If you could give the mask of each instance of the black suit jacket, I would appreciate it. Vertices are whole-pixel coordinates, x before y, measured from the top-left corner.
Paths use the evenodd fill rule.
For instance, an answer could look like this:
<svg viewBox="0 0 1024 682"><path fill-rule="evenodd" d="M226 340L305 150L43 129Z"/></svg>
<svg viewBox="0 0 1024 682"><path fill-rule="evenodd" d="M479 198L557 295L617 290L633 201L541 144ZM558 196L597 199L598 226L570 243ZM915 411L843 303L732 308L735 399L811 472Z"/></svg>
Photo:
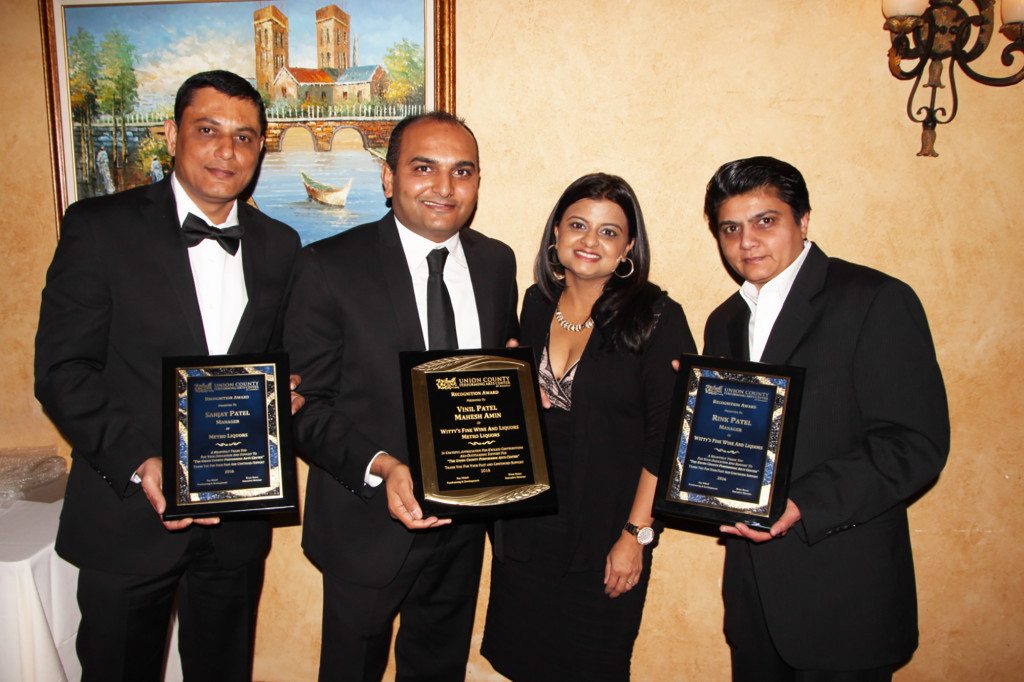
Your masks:
<svg viewBox="0 0 1024 682"><path fill-rule="evenodd" d="M398 354L404 350L424 350L425 344L413 293L412 280L392 212L379 219L306 247L287 318L285 337L294 371L303 377L302 390L307 402L294 421L300 451L311 464L307 486L303 533L303 550L320 568L362 585L384 586L397 574L414 536L388 514L384 490L363 485L364 473L373 456L382 450L407 463L408 458ZM484 347L503 347L507 339L517 334L514 254L506 245L467 228L461 230L461 239L472 281Z"/></svg>
<svg viewBox="0 0 1024 682"><path fill-rule="evenodd" d="M753 572L772 639L784 660L796 668L848 669L884 666L906 660L917 646L916 592L905 501L928 485L943 468L949 450L949 424L945 390L924 311L914 292L906 284L877 271L827 256L813 245L776 320L762 356L764 362L802 366L807 369L789 496L801 510L802 519L787 536L757 545L733 537L728 540L723 588L726 610L726 634L750 620L735 595L742 574ZM710 315L705 330L705 354L747 359L749 308L737 292Z"/></svg>
<svg viewBox="0 0 1024 682"><path fill-rule="evenodd" d="M669 364L683 353L697 352L681 306L663 293L652 303L658 321L645 347L638 354L625 349L611 349L608 335L600 328L594 328L577 367L572 386L572 443L570 452L555 453L553 466L571 467L571 484L568 490L558 489L559 512L569 521L565 566L569 570L603 570L608 553L619 538L630 513L643 468L658 475L676 375ZM521 344L531 346L539 365L557 303L546 300L535 285L526 291L521 316ZM498 522L495 534L495 554L501 559L508 557L523 561L531 558L533 518Z"/></svg>
<svg viewBox="0 0 1024 682"><path fill-rule="evenodd" d="M51 419L72 445L72 464L56 546L59 554L78 566L112 571L146 574L168 570L183 554L191 531L167 532L138 485L129 482L133 473L146 458L161 456L161 361L164 356L207 354L205 335L186 245L179 225L170 178L153 185L73 204L63 218L61 235L43 290L35 359L36 395ZM239 205L238 217L245 230L242 255L248 302L230 347L232 353L261 352L280 349L284 308L300 246L296 232L246 205ZM228 568L266 555L271 533L268 522L225 520L210 530L219 559Z"/></svg>

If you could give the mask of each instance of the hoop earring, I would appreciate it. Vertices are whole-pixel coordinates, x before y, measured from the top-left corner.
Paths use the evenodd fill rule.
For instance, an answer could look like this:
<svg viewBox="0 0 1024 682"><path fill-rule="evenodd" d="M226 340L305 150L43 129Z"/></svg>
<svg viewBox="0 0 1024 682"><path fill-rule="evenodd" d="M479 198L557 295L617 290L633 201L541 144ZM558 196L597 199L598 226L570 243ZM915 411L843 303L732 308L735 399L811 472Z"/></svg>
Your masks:
<svg viewBox="0 0 1024 682"><path fill-rule="evenodd" d="M628 261L630 264L630 269L628 273L622 274L618 273L618 266L616 266L615 273L616 276L624 279L630 277L634 273L635 269L634 263L632 259L628 257L626 257L619 263Z"/></svg>
<svg viewBox="0 0 1024 682"><path fill-rule="evenodd" d="M555 278L560 281L565 279L564 268L558 259L557 253L557 244L551 244L548 248L548 261L552 268L552 273ZM563 272L559 273L557 269L559 267L563 268ZM556 250L552 252L552 248Z"/></svg>

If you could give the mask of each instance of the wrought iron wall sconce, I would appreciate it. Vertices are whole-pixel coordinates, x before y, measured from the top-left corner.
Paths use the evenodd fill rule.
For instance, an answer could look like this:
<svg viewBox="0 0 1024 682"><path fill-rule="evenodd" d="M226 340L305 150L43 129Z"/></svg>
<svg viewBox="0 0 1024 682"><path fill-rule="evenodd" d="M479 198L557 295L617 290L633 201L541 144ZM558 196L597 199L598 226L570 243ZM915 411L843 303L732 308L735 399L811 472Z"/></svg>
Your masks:
<svg viewBox="0 0 1024 682"><path fill-rule="evenodd" d="M882 9L886 19L884 28L890 32L891 45L888 55L889 67L893 76L901 80L914 80L907 106L907 114L912 121L922 123L922 143L918 156L938 156L934 149L937 125L949 123L957 114L958 104L954 67L958 66L972 80L986 85L1007 86L1024 81L1024 65L1015 73L1002 77L985 76L974 71L970 64L985 52L992 36L995 0L969 0L975 8L965 8L960 0L882 0ZM1001 62L1009 68L1015 60L1014 52L1024 53L1024 0L1003 0L1001 16L1003 24L1000 31L1011 42L1002 49ZM937 90L946 88L942 82L944 63L948 61L950 98L949 109L937 102ZM915 98L927 70L927 79L922 87L932 90L928 102L915 108ZM911 68L904 70L903 61L918 60Z"/></svg>

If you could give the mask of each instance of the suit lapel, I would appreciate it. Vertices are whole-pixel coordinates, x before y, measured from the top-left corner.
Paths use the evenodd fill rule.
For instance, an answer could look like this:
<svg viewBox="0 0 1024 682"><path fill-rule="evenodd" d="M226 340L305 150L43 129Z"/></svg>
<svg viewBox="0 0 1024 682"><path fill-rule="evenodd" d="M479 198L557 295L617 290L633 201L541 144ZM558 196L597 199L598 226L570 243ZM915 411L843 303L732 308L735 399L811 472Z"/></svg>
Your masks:
<svg viewBox="0 0 1024 682"><path fill-rule="evenodd" d="M390 212L378 222L378 249L381 274L389 296L401 346L410 350L425 350L426 346L413 289L412 278L394 219L393 213Z"/></svg>
<svg viewBox="0 0 1024 682"><path fill-rule="evenodd" d="M730 316L726 330L728 339L729 351L728 357L744 360L749 360L749 330L750 308L742 299L739 294L735 294L735 300L733 304L736 309L735 314Z"/></svg>
<svg viewBox="0 0 1024 682"><path fill-rule="evenodd" d="M468 229L462 229L460 239L465 255L470 274L477 311L481 336L481 343L483 347L499 346L504 345L506 339L497 339L496 309L493 304L495 281L489 274L479 248L479 241L476 233Z"/></svg>
<svg viewBox="0 0 1024 682"><path fill-rule="evenodd" d="M142 207L143 224L152 226L151 246L169 281L168 291L178 304L185 326L197 349L204 353L208 352L203 324L187 249L178 221L172 188L169 177L151 187L147 195L150 202Z"/></svg>
<svg viewBox="0 0 1024 682"><path fill-rule="evenodd" d="M828 259L816 245L812 245L811 249L796 278L770 334L761 358L764 363L785 364L797 346L812 326L817 316L817 311L811 301L823 288L828 266Z"/></svg>
<svg viewBox="0 0 1024 682"><path fill-rule="evenodd" d="M242 260L247 302L229 347L229 353L238 353L251 329L262 293L263 281L259 274L265 268L268 255L268 246L265 232L259 222L253 219L254 215L250 207L240 202L238 208L239 223L244 227L244 237L242 241Z"/></svg>

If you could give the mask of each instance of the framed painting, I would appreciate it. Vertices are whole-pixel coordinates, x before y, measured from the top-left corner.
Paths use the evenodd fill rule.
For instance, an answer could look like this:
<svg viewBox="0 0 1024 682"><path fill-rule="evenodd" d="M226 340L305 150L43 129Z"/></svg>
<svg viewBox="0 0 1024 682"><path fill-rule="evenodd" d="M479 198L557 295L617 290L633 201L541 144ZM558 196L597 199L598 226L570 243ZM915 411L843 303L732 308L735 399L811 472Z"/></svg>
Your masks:
<svg viewBox="0 0 1024 682"><path fill-rule="evenodd" d="M379 217L385 209L379 174L391 129L404 116L434 109L455 110L454 0L230 0L218 2L175 0L40 0L44 45L56 209L59 216L74 201L159 181L173 168L164 140L163 121L173 116L174 94L188 75L210 69L226 69L247 78L263 95L269 119L264 156L252 198L262 211L296 228L305 244Z"/></svg>

